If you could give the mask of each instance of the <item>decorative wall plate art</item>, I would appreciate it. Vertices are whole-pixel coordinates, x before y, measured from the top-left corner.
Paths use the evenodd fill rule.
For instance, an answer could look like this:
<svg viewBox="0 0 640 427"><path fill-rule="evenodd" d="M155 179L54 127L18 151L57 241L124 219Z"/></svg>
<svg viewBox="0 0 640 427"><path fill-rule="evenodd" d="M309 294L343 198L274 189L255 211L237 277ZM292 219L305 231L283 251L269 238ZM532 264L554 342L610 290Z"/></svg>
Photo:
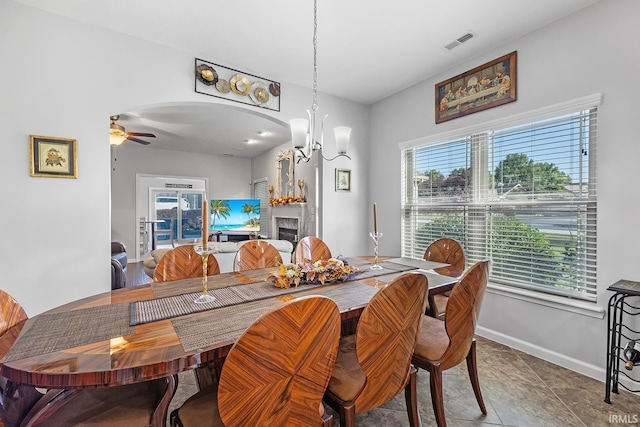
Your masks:
<svg viewBox="0 0 640 427"><path fill-rule="evenodd" d="M272 81L237 70L196 58L195 63L195 92L247 104L280 112L280 98L281 90L280 83Z"/></svg>

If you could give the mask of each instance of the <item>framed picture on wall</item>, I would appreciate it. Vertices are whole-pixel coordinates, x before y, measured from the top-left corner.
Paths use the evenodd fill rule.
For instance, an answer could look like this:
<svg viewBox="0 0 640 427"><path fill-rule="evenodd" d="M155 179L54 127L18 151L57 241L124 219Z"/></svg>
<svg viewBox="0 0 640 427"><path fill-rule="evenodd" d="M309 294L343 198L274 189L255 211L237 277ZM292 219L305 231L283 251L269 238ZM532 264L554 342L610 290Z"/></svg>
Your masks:
<svg viewBox="0 0 640 427"><path fill-rule="evenodd" d="M351 191L351 171L348 169L343 169L335 168L335 191Z"/></svg>
<svg viewBox="0 0 640 427"><path fill-rule="evenodd" d="M77 143L75 139L30 135L30 175L36 177L69 178L77 178Z"/></svg>
<svg viewBox="0 0 640 427"><path fill-rule="evenodd" d="M435 85L435 120L436 124L497 106L516 101L517 62L517 52L515 51L439 83Z"/></svg>

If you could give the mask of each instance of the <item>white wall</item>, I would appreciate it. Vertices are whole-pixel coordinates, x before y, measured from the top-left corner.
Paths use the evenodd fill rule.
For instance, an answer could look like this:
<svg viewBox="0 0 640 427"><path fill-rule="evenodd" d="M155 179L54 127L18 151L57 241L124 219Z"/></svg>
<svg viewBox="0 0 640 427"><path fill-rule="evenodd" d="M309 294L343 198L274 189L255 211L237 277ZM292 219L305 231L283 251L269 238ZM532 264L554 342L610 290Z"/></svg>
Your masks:
<svg viewBox="0 0 640 427"><path fill-rule="evenodd" d="M248 198L252 196L251 175L251 159L235 157L207 155L170 150L152 149L143 146L123 144L112 150L112 163L111 185L112 211L111 240L123 242L127 248L129 260L135 260L136 256L135 238L138 231L138 217L136 213L136 174L144 174L177 177L194 177L208 179L207 199L218 198Z"/></svg>
<svg viewBox="0 0 640 427"><path fill-rule="evenodd" d="M400 153L398 143L451 130L601 92L604 96L599 112L599 146L597 156L598 191L598 291L597 306L606 311L607 300L612 294L606 288L620 278L640 280L639 246L640 230L637 226L637 213L640 208L640 199L636 196L637 162L640 156L636 124L640 111L637 95L636 81L640 71L640 60L636 53L640 37L635 29L640 12L640 2L633 0L606 0L483 55L474 56L473 41L455 48L468 50L470 60L374 105L371 110L371 136L372 140L369 199L378 199L379 224L400 224ZM480 333L586 374L603 380L606 354L606 319L571 312L535 302L501 295L488 291L480 320ZM518 50L518 81L516 102L436 125L434 118L434 84L515 50ZM397 232L385 234L380 244L382 253L399 253L401 235ZM380 193L398 196L379 200Z"/></svg>
<svg viewBox="0 0 640 427"><path fill-rule="evenodd" d="M297 205L295 209L304 210L304 216L307 220L306 228L308 234L314 234L316 217L315 216L316 180L315 173L317 166L317 157L315 156L308 163L302 162L294 164L294 181L295 195L299 196L299 188L297 185L297 181L302 178L305 182L305 191L306 205ZM293 149L290 142L288 142L268 151L262 155L252 159L252 175L254 180L267 177L267 183L276 187L275 183L277 172L276 166L278 153ZM269 207L268 211L269 219L272 216L281 216L277 212L282 210L282 207ZM274 230L271 230L271 220L269 224L270 229L265 232L271 238L275 238Z"/></svg>
<svg viewBox="0 0 640 427"><path fill-rule="evenodd" d="M64 303L110 289L109 244L111 240L110 151L108 136L108 117L112 114L148 105L187 102L212 102L237 106L231 102L195 93L193 89L193 53L179 51L98 28L5 0L0 3L0 54L4 63L0 70L0 120L4 133L1 144L5 161L0 171L0 178L12 192L10 206L4 205L0 229L4 242L0 255L0 268L3 273L2 287L21 302L30 316ZM75 138L78 142L78 179L33 178L29 176L29 134ZM354 128L354 135L366 134L366 107L333 98L320 97L321 109L332 107L332 119ZM290 118L304 115L310 105L311 91L282 81L283 103L280 112L263 111L286 123ZM358 242L339 242L345 253L359 253ZM349 201L350 214L358 217L361 209L354 199ZM324 225L329 229L343 226L338 220ZM362 167L358 173L366 177L366 168ZM226 66L220 58L208 58ZM213 189L216 184L213 179L209 182Z"/></svg>

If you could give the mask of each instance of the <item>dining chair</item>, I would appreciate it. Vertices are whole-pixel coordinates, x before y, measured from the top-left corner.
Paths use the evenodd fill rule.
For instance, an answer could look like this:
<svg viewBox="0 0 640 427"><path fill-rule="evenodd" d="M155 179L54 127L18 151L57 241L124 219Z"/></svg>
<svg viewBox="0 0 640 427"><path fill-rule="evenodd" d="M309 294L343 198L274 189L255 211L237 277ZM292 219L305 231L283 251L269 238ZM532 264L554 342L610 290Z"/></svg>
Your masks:
<svg viewBox="0 0 640 427"><path fill-rule="evenodd" d="M273 309L262 315L243 333L230 350L223 365L218 385L199 391L171 414L171 426L195 426L218 427L251 426L311 426L316 425L331 426L333 418L329 412L325 412L322 399L334 365L340 337L340 314L334 300L318 295L295 299Z"/></svg>
<svg viewBox="0 0 640 427"><path fill-rule="evenodd" d="M169 377L121 386L61 390L49 399L49 393L28 412L20 427L63 427L75 425L89 425L93 427L112 427L116 426L129 427L162 427L166 426L169 405L177 387L177 374Z"/></svg>
<svg viewBox="0 0 640 427"><path fill-rule="evenodd" d="M202 257L194 251L194 245L182 245L168 251L162 257L155 268L153 278L154 282L160 282L191 278L202 277ZM208 258L208 262L207 275L210 276L220 274L220 269L218 263L214 255L212 253Z"/></svg>
<svg viewBox="0 0 640 427"><path fill-rule="evenodd" d="M76 425L86 423L96 427L103 426L165 426L170 401L177 387L177 377L172 377L124 386L89 389L51 390L41 392L31 385L16 383L0 376L0 385L2 396L0 408L0 417L5 427L50 427ZM28 319L21 305L7 293L0 289L0 337L10 328Z"/></svg>
<svg viewBox="0 0 640 427"><path fill-rule="evenodd" d="M418 427L420 423L417 407L416 384L416 371L411 362L421 317L425 309L428 284L426 276L421 274L407 273L397 278L380 290L373 297L363 311L358 322L355 335L342 337L336 363L325 396L325 402L340 414L340 427L355 427L355 416L380 406L392 399L404 389L409 422L412 427Z"/></svg>
<svg viewBox="0 0 640 427"><path fill-rule="evenodd" d="M272 245L268 242L261 240L251 240L241 246L236 253L233 264L233 268L234 272L279 266L283 261L279 251Z"/></svg>
<svg viewBox="0 0 640 427"><path fill-rule="evenodd" d="M25 415L38 400L44 396L32 386L16 383L0 376L0 418L5 427L9 427L18 426ZM28 319L27 314L19 302L6 292L0 289L0 336L4 335L7 330Z"/></svg>
<svg viewBox="0 0 640 427"><path fill-rule="evenodd" d="M464 251L461 245L457 240L450 238L441 238L431 243L427 248L423 256L424 260L450 264L453 270L459 273L452 273L461 276L465 268L465 256ZM428 305L427 314L440 319L444 318L448 297L448 293L428 296Z"/></svg>
<svg viewBox="0 0 640 427"><path fill-rule="evenodd" d="M427 315L422 316L420 333L416 344L412 362L416 368L428 370L430 374L430 387L433 407L438 427L446 427L443 399L442 382L442 373L466 360L472 386L477 401L483 414L487 413L480 389L476 361L476 343L474 337L476 324L480 311L488 279L490 262L486 260L474 264L461 278L454 286L450 294L447 309L447 313L443 322Z"/></svg>
<svg viewBox="0 0 640 427"><path fill-rule="evenodd" d="M304 236L297 244L293 256L293 262L299 263L304 261L305 259L313 261L330 259L332 255L330 250L324 241L314 236Z"/></svg>

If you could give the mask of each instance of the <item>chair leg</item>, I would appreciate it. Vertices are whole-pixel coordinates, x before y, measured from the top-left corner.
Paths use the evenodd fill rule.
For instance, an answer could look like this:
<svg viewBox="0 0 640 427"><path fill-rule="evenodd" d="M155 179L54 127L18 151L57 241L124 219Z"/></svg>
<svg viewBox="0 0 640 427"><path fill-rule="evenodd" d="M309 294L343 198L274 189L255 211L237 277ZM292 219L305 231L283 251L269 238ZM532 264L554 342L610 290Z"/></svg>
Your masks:
<svg viewBox="0 0 640 427"><path fill-rule="evenodd" d="M484 403L480 388L477 368L476 347L476 342L473 338L469 352L466 358L467 366L472 386L476 399L483 414L487 416L487 411Z"/></svg>
<svg viewBox="0 0 640 427"><path fill-rule="evenodd" d="M178 376L175 374L166 378L167 383L167 387L164 395L152 415L152 426L165 427L167 422L168 409L171 401L177 390L178 382Z"/></svg>
<svg viewBox="0 0 640 427"><path fill-rule="evenodd" d="M322 416L322 426L325 427L333 427L333 415L327 412L326 407Z"/></svg>
<svg viewBox="0 0 640 427"><path fill-rule="evenodd" d="M352 402L347 406L340 406L340 427L355 427L355 406Z"/></svg>
<svg viewBox="0 0 640 427"><path fill-rule="evenodd" d="M412 365L410 370L410 374L408 383L405 388L405 397L410 427L421 427L421 422L417 405L417 369Z"/></svg>
<svg viewBox="0 0 640 427"><path fill-rule="evenodd" d="M434 364L429 363L428 367L430 375L430 388L434 413L436 421L438 427L446 427L446 424L443 400L442 371L440 363Z"/></svg>

